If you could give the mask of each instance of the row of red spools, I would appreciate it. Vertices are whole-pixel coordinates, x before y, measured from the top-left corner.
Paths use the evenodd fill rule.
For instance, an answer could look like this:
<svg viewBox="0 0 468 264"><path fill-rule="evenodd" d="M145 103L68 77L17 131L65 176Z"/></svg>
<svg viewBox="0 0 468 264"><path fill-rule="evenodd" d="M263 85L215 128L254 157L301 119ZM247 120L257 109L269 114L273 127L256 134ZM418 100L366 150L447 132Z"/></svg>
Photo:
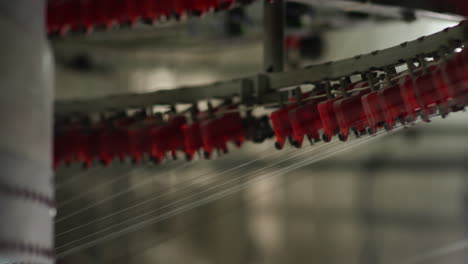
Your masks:
<svg viewBox="0 0 468 264"><path fill-rule="evenodd" d="M464 109L468 102L468 53L466 49L449 57L435 61L426 61L426 58L420 58L418 67L412 62L408 63L408 70L396 74L395 71L390 71L379 81L374 80L375 73L369 73L361 81L349 84L346 79L341 80L340 92L333 94L330 89L311 95L302 95L285 106L270 115L277 140L276 147L281 150L287 138L292 145L298 147L302 145L304 137L308 137L310 141L317 141L321 138L326 142L330 141L333 136L338 135L340 140L346 141L351 130L358 136L376 133L379 128L383 127L388 130L392 129L397 121L403 124L415 121L418 116L424 121L428 121L433 115L441 115L445 117L448 113Z"/></svg>
<svg viewBox="0 0 468 264"><path fill-rule="evenodd" d="M412 61L408 63L408 70L398 73L389 69L386 73L378 76L377 72L371 72L365 75L360 82L350 83L346 77L338 86L325 85L325 89L318 87L314 92L305 94L297 93L286 105L271 113L270 117L276 139L276 148L282 149L287 139L296 147L301 147L305 136L312 142L322 139L327 143L336 135L345 142L352 130L357 136L376 133L379 128L390 130L399 122L403 124L413 122L419 117L426 122L434 115L446 116L448 113L462 110L468 104L468 51L464 51L429 62L420 58L418 67ZM188 160L192 159L195 153L203 151L205 158L209 158L214 151L227 152L227 143L231 142L239 146L247 139L258 143L273 135L268 118L241 117L238 104L224 104L219 107L193 115L190 123L184 115L172 113L164 121L161 114L127 116L105 119L92 125L78 122L57 125L55 132L54 166L79 162L89 168L95 159L107 166L116 159L124 160L128 156L137 164L146 156L155 162L160 162L170 154L175 158L178 151L184 152Z"/></svg>
<svg viewBox="0 0 468 264"><path fill-rule="evenodd" d="M228 152L227 143L231 142L239 146L246 140L247 135L245 127L245 123L237 109L237 105L217 107L211 111L198 113L196 118L190 123L184 115L172 114L164 121L162 114L126 116L106 119L91 125L80 122L73 122L66 124L56 125L54 145L54 168L62 164L81 163L86 167L90 167L96 159L105 165L109 165L116 159L124 160L128 156L135 163L140 163L145 156L157 163L163 160L168 154L176 158L178 150L184 152L188 160L192 159L195 153L203 151L205 158L209 158L215 150L222 152Z"/></svg>
<svg viewBox="0 0 468 264"><path fill-rule="evenodd" d="M163 17L167 19L172 17L179 18L185 14L192 14L201 15L211 10L217 10L229 8L236 2L248 2L244 0L56 0L48 2L47 11L47 27L49 34L63 34L69 31L83 31L88 32L97 27L109 28L115 25L133 24L140 19L147 23L152 23Z"/></svg>

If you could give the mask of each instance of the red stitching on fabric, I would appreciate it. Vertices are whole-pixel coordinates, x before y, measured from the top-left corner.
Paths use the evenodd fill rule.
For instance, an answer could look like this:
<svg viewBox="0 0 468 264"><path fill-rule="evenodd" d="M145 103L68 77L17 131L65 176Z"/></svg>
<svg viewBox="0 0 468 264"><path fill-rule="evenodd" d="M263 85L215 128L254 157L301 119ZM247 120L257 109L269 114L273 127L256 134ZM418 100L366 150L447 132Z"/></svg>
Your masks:
<svg viewBox="0 0 468 264"><path fill-rule="evenodd" d="M55 255L55 253L54 249L44 248L37 245L24 243L23 242L5 241L0 241L0 252L3 251L9 251L14 253L18 253L31 255L43 257L50 259L54 259Z"/></svg>
<svg viewBox="0 0 468 264"><path fill-rule="evenodd" d="M0 195L4 195L17 197L23 199L29 200L35 202L45 205L51 208L56 208L56 205L54 200L53 199L46 196L37 192L22 188L18 187L15 187L3 184L0 184Z"/></svg>

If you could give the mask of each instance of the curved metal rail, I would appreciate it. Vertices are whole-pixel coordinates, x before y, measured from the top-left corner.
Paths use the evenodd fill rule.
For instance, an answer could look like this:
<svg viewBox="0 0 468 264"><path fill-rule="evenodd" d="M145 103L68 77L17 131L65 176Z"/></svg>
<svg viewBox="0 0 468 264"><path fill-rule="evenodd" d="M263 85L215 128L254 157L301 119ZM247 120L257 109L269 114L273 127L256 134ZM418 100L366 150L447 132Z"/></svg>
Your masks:
<svg viewBox="0 0 468 264"><path fill-rule="evenodd" d="M364 73L371 70L378 70L390 66L396 66L404 63L408 60L421 55L430 56L443 47L452 48L459 46L467 40L468 22L464 21L457 25L437 33L382 50L377 50L367 54L356 56L352 58L310 66L303 69L276 73L258 74L238 79L204 85L183 87L169 90L161 90L149 93L140 94L130 93L110 96L88 100L64 100L55 102L55 113L59 116L65 116L78 113L84 114L123 110L131 108L142 108L157 105L172 105L180 103L193 103L198 101L217 98L222 99L231 98L239 95L244 103L255 104L263 104L277 101L277 90L297 85L318 83L327 80L337 80L343 77Z"/></svg>

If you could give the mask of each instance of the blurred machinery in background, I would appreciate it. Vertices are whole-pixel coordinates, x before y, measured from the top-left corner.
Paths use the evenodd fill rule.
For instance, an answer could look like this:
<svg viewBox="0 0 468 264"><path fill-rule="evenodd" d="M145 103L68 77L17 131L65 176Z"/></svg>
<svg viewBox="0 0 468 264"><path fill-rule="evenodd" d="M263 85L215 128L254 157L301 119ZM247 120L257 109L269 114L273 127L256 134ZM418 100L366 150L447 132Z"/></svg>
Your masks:
<svg viewBox="0 0 468 264"><path fill-rule="evenodd" d="M438 33L393 47L352 58L299 69L301 63L297 59L313 59L321 56L324 44L320 34L327 27L342 27L315 6L326 9L341 5L332 1L322 6L315 1L285 4L281 1L265 2L264 31L264 63L265 73L215 83L135 95L124 94L109 98L62 102L57 103L54 166L78 162L89 168L95 160L107 166L114 160L129 158L136 164L145 159L159 163L169 156L176 159L180 151L190 161L196 152L203 153L202 157L210 158L215 150L219 154L228 152L227 144L231 142L240 148L245 139L260 143L275 135L277 149L282 149L286 141L299 149L306 137L311 144L321 141L328 142L335 136L345 142L351 132L357 137L376 134L380 129L391 130L397 123L404 126L420 119L428 123L433 116L444 116L465 109L468 72L468 56L464 48L466 26L464 22ZM242 8L248 1L174 1L166 6L153 1L119 1L110 3L99 1L49 1L48 25L49 33L56 35L78 32L90 33L95 29L109 29L114 26L133 26L137 21L152 24L156 21L179 20L185 16L199 16L211 11L231 10L226 16L226 33L234 37L242 32L242 24L250 20ZM377 4L356 4L343 2L353 11L341 15L344 21L362 20L374 15L381 19L401 19L412 22L419 16L437 16L431 12L414 10L417 6L404 6L397 9ZM92 66L89 58L81 56L68 63L69 67L78 67L83 70ZM270 114L272 130L266 116L252 115L253 110L266 107L278 109ZM291 70L284 71L286 52L289 48L291 56ZM445 11L451 6L428 5L423 8ZM170 106L164 113L154 109L162 105ZM215 107L210 100L218 100ZM201 112L200 104L206 104ZM289 31L285 38L285 28Z"/></svg>
<svg viewBox="0 0 468 264"><path fill-rule="evenodd" d="M448 246L426 256L418 253L454 239L463 239L454 246L457 250L465 246L467 196L464 114L468 101L467 3L454 0L442 1L240 0L47 0L45 29L55 57L55 90L53 162L57 203L49 196L0 188L0 193L5 192L46 205L53 219L55 209L55 251L44 227L41 234L45 248L5 243L0 229L0 251L18 250L22 254L38 255L28 261L59 259L57 263L310 263L312 255L317 263L392 263L418 264L454 249ZM337 153L367 142L373 142L345 155ZM465 263L466 256L457 256L445 263ZM294 174L305 176L301 186L293 184ZM405 129L417 123L425 123L417 128ZM273 186L281 189L264 195ZM43 162L50 162L45 150ZM389 26L399 24L398 30Z"/></svg>

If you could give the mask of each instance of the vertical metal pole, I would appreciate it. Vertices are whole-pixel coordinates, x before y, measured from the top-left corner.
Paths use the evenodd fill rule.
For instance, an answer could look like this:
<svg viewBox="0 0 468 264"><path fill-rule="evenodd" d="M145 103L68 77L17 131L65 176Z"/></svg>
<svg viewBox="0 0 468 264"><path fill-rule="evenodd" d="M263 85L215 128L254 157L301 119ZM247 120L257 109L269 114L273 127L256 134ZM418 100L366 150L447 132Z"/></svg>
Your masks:
<svg viewBox="0 0 468 264"><path fill-rule="evenodd" d="M45 33L45 0L0 0L0 35L2 39L0 43L0 216L0 263L39 263L48 264L54 262L53 230L54 204L53 197L52 146L53 64Z"/></svg>
<svg viewBox="0 0 468 264"><path fill-rule="evenodd" d="M284 37L285 15L285 0L264 0L264 67L266 72L280 72L284 70L284 60L285 56L284 47Z"/></svg>

